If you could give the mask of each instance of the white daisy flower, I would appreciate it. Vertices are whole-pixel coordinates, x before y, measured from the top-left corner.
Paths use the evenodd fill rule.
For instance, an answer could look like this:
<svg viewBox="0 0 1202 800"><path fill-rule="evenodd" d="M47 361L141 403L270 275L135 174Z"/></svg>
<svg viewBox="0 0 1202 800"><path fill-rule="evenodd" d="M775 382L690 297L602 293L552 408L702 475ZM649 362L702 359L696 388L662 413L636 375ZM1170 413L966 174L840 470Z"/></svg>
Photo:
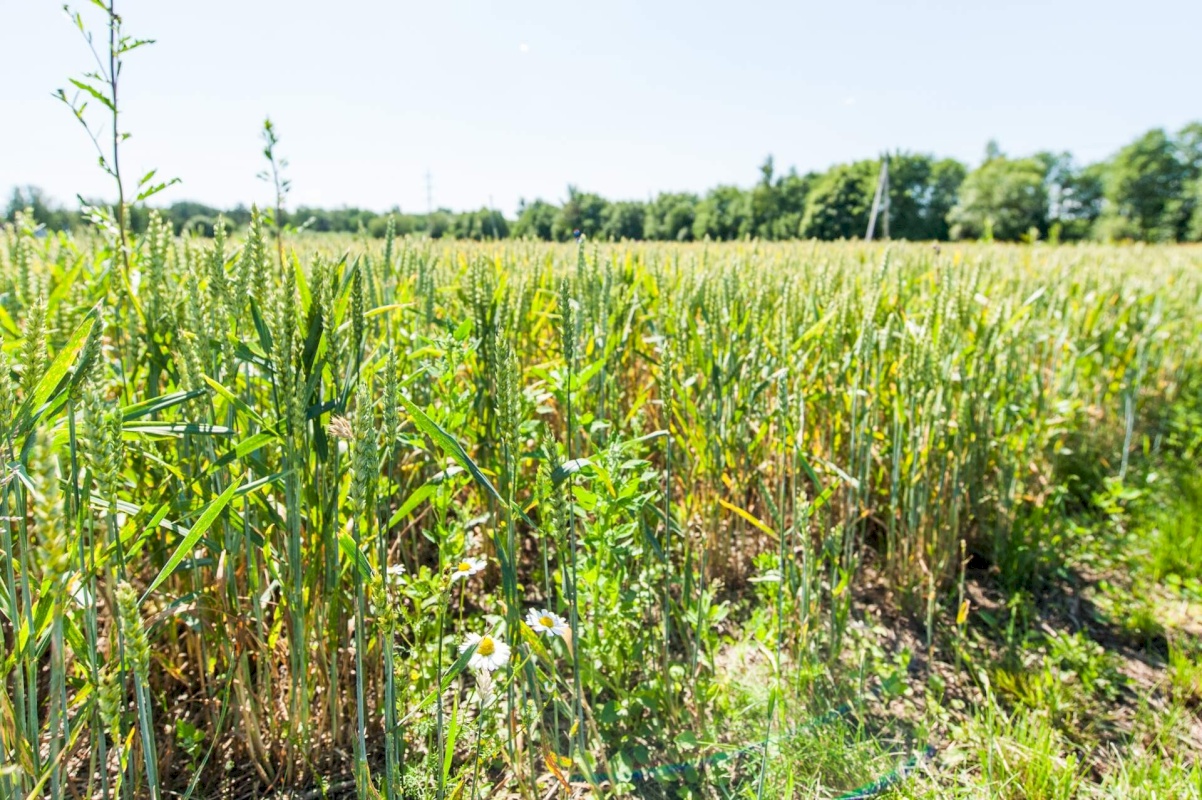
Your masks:
<svg viewBox="0 0 1202 800"><path fill-rule="evenodd" d="M537 633L548 633L562 637L566 637L569 633L570 629L566 620L551 611L544 609L540 611L529 609L526 620L529 627Z"/></svg>
<svg viewBox="0 0 1202 800"><path fill-rule="evenodd" d="M387 572L388 582L395 584L403 582L404 576L406 572L404 565L398 563L388 567Z"/></svg>
<svg viewBox="0 0 1202 800"><path fill-rule="evenodd" d="M466 579L486 568L487 563L485 559L474 557L466 557L455 565L452 569L451 578L452 582L462 579Z"/></svg>
<svg viewBox="0 0 1202 800"><path fill-rule="evenodd" d="M490 672L499 668L507 662L510 654L510 647L502 641L491 636L472 633L466 636L459 649L461 654L466 652L474 646L475 650L468 663L468 667L473 670Z"/></svg>

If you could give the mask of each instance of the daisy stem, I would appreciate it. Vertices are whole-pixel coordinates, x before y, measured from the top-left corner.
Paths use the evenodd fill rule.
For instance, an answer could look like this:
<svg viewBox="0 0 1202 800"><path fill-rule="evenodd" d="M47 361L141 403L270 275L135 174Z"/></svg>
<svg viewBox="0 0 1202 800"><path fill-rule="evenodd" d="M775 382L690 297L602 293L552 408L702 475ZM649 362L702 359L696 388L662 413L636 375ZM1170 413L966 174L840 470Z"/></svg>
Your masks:
<svg viewBox="0 0 1202 800"><path fill-rule="evenodd" d="M355 760L356 764L355 774L359 797L367 797L366 725L364 687L363 652L365 641L363 630L366 615L362 576L357 566L353 569L355 596L355 652L357 732ZM360 522L356 518L352 523L356 552L361 550Z"/></svg>
<svg viewBox="0 0 1202 800"><path fill-rule="evenodd" d="M481 738L483 714L483 705L481 702L481 707L476 720L476 739L474 761L472 782L470 794L471 800L476 800L476 790L480 764Z"/></svg>
<svg viewBox="0 0 1202 800"><path fill-rule="evenodd" d="M571 654L573 661L573 714L581 757L585 756L586 748L583 720L582 688L579 665L579 633L577 599L577 539L573 490L573 475L568 475L561 490L566 494L568 519L570 583L568 595L570 627L572 638ZM566 277L561 292L564 353L566 369L565 402L565 441L567 458L569 462L573 459L573 382L575 355L576 321L572 310ZM578 262L583 263L583 247L578 245Z"/></svg>
<svg viewBox="0 0 1202 800"><path fill-rule="evenodd" d="M439 613L437 639L437 651L435 680L436 692L441 686L444 631L447 601L439 605ZM436 725L437 753L442 753L444 749L444 718L442 697L440 691L435 703L436 715ZM442 770L438 770L437 799L442 800L445 793L445 784ZM445 601L450 599L450 592L446 593ZM440 574L442 570L442 566L440 562ZM441 547L440 552L440 560L441 562Z"/></svg>

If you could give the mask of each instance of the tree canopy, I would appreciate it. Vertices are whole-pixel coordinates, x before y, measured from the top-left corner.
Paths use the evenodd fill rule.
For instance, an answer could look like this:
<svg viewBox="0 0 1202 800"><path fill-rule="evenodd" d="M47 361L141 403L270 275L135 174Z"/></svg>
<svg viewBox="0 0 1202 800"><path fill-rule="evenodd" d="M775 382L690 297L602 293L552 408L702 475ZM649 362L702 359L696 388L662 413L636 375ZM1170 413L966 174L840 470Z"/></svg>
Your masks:
<svg viewBox="0 0 1202 800"><path fill-rule="evenodd" d="M521 203L515 220L490 207L460 213L443 208L426 214L403 213L398 207L384 213L352 207L328 209L302 207L282 211L282 223L293 228L384 236L390 219L397 234L472 239L528 238L567 241L579 234L591 239L682 241L756 238L761 240L857 238L865 235L883 162L889 164L888 235L898 240L976 239L1018 240L1040 237L1062 240L1202 241L1202 122L1193 122L1175 133L1152 129L1104 161L1079 166L1069 153L1042 152L1022 157L1008 157L996 142L990 142L981 163L973 169L959 161L920 153L894 152L880 158L833 165L824 172L779 171L771 155L761 165L751 186L719 185L702 194L666 191L646 200L610 200L571 184L561 204L541 199ZM178 201L158 211L175 231L211 235L219 216L234 227L248 224L251 213L244 205L224 210L191 201ZM54 204L37 186L14 189L4 213L10 221L20 211L50 230L64 230L88 224L78 211ZM133 230L145 230L149 209L139 205L130 210Z"/></svg>

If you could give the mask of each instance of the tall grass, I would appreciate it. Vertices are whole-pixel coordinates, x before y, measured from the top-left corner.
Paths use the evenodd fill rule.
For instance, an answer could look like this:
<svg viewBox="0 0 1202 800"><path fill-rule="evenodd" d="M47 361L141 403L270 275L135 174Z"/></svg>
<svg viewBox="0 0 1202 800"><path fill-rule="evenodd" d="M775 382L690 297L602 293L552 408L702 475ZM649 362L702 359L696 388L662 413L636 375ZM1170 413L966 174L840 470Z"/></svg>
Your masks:
<svg viewBox="0 0 1202 800"><path fill-rule="evenodd" d="M467 245L389 238L382 246L297 234L270 256L259 217L240 237L172 239L157 222L130 250L127 287L121 246L40 233L25 216L7 228L0 267L0 409L3 413L0 794L143 796L353 782L360 797L468 796L504 782L531 796L541 781L621 781L648 760L685 758L697 744L682 732L721 736L714 703L724 641L766 620L776 684L768 717L787 725L789 697L818 691L814 676L840 658L855 583L869 567L935 627L966 550L1016 583L1034 581L1053 555L1037 521L1088 495L1072 486L1120 473L1131 451L1158 446L1154 405L1171 401L1199 364L1202 253L1191 249L968 246L940 253L919 245ZM473 676L467 634L486 635L513 648L503 670ZM568 620L569 635L538 634L522 621L529 608L548 609ZM478 557L489 566L461 579L458 566Z"/></svg>

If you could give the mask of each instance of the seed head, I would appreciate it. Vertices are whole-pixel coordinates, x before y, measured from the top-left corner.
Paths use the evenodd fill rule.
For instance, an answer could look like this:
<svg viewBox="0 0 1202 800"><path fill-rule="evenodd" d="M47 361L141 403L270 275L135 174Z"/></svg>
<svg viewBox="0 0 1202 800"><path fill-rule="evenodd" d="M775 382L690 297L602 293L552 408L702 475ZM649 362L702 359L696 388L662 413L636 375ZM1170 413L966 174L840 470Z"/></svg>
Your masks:
<svg viewBox="0 0 1202 800"><path fill-rule="evenodd" d="M333 438L348 441L354 439L354 431L351 422L347 417L335 415L331 417L330 421L327 426L327 433Z"/></svg>
<svg viewBox="0 0 1202 800"><path fill-rule="evenodd" d="M138 607L138 598L134 588L123 580L117 587L116 596L121 627L125 640L126 657L133 672L144 683L148 680L150 656L149 646L143 622Z"/></svg>

